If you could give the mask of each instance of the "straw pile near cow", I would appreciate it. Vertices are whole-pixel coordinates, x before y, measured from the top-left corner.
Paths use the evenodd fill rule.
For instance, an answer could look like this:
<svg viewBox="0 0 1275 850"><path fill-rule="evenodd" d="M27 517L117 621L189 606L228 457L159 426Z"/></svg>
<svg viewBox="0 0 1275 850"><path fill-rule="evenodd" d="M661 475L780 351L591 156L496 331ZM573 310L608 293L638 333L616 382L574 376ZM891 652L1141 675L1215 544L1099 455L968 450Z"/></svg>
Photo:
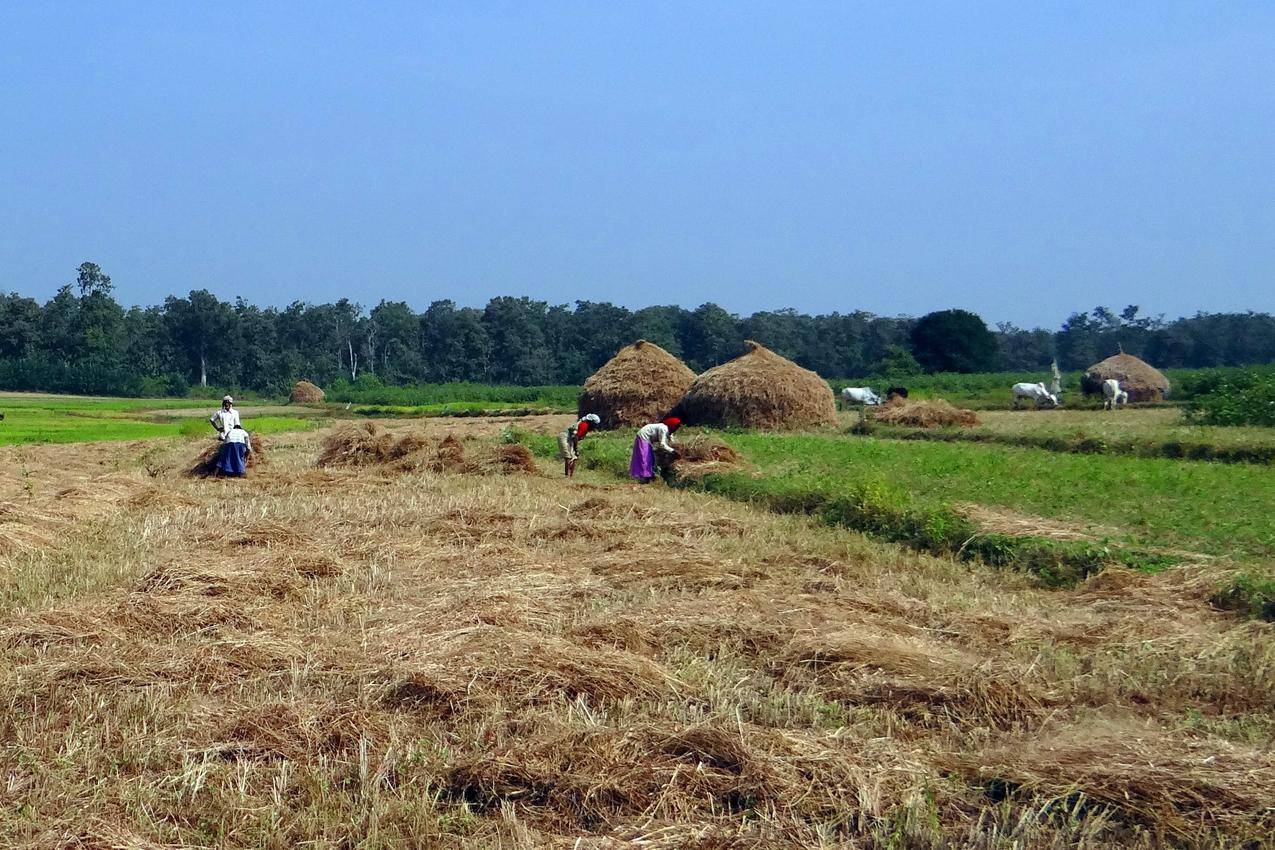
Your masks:
<svg viewBox="0 0 1275 850"><path fill-rule="evenodd" d="M956 407L943 399L913 400L896 396L874 410L872 415L875 421L885 424L925 428L960 426L971 427L979 423L978 417L973 411Z"/></svg>
<svg viewBox="0 0 1275 850"><path fill-rule="evenodd" d="M524 446L517 444L491 444L475 441L463 441L450 434L437 441L414 431L395 435L370 420L356 425L338 428L323 438L316 466L380 467L402 472L426 472L456 474L535 474L538 470L531 452Z"/></svg>
<svg viewBox="0 0 1275 850"><path fill-rule="evenodd" d="M755 342L747 341L748 350L744 355L707 371L697 377L674 409L674 414L690 425L738 426L770 430L793 430L831 425L837 421L833 392L821 377Z"/></svg>
<svg viewBox="0 0 1275 850"><path fill-rule="evenodd" d="M1082 377L1082 390L1086 395L1102 394L1102 383L1108 379L1119 380L1121 389L1127 392L1130 402L1145 402L1162 401L1170 392L1171 384L1165 375L1144 361L1132 355L1121 352L1090 367Z"/></svg>
<svg viewBox="0 0 1275 850"><path fill-rule="evenodd" d="M321 388L307 380L298 380L290 393L290 402L298 404L315 404L322 403L325 398L325 393Z"/></svg>
<svg viewBox="0 0 1275 850"><path fill-rule="evenodd" d="M213 476L216 471L216 464L221 445L221 441L216 441L207 446L191 463L184 473L189 477L204 478ZM246 463L247 469L256 469L267 463L268 448L267 443L263 438L255 437L250 432L249 436L253 451L247 455Z"/></svg>
<svg viewBox="0 0 1275 850"><path fill-rule="evenodd" d="M594 413L600 417L602 430L644 425L661 419L679 400L694 380L695 374L678 359L657 345L644 340L640 340L624 348L586 380L578 405L579 415Z"/></svg>

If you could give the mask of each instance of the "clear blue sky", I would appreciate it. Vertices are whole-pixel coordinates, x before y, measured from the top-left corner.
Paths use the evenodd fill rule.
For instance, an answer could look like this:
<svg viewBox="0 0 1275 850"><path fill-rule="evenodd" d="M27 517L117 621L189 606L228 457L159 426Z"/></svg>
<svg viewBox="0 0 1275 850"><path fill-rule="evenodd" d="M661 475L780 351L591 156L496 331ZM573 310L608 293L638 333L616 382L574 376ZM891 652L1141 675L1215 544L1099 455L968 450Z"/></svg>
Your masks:
<svg viewBox="0 0 1275 850"><path fill-rule="evenodd" d="M693 3L254 3L22 2L0 4L0 288L46 298L87 258L103 265L126 303L151 303L199 287L265 304L350 297L369 306L386 297L422 307L440 297L478 306L496 294L524 294L554 302L608 300L632 306L715 301L736 312L791 306L810 313L861 308L891 316L961 305L996 320L1055 327L1071 309L1132 303L1173 316L1198 310L1275 309L1275 2L1212 2Z"/></svg>

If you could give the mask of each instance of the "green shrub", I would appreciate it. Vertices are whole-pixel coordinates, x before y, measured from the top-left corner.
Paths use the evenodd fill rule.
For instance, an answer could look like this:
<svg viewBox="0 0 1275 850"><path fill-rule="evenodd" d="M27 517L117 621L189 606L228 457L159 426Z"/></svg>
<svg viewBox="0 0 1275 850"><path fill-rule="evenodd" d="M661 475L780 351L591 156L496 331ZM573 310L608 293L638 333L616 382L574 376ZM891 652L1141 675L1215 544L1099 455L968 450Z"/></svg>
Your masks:
<svg viewBox="0 0 1275 850"><path fill-rule="evenodd" d="M1275 427L1275 374L1262 370L1251 370L1228 375L1217 380L1208 391L1197 395L1189 401L1185 411L1188 420L1197 424L1227 426L1256 426Z"/></svg>

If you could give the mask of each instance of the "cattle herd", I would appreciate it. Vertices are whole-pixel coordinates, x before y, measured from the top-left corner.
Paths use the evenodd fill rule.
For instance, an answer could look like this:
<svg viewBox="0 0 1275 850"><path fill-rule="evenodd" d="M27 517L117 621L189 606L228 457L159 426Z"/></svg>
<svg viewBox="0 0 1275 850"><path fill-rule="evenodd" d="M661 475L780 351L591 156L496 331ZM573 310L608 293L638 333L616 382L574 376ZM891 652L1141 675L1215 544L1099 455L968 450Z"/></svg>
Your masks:
<svg viewBox="0 0 1275 850"><path fill-rule="evenodd" d="M1014 409L1019 409L1020 403L1025 400L1031 401L1035 407L1060 407L1061 403L1058 391L1052 391L1042 382L1018 382L1011 387L1011 404ZM840 397L844 406L849 407L878 405L883 403L882 398L870 387L843 387ZM1128 403L1128 392L1124 390L1117 379L1105 379L1102 384L1102 391L1104 399L1104 409L1109 410L1124 406ZM891 386L886 391L885 400L908 397L907 387Z"/></svg>

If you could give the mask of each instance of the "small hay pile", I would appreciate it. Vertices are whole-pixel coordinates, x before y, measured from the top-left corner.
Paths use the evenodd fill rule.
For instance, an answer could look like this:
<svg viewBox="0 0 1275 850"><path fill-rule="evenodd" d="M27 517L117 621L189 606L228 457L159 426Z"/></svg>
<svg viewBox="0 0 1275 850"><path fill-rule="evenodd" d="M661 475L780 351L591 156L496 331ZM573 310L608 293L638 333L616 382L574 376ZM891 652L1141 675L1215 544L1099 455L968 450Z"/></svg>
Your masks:
<svg viewBox="0 0 1275 850"><path fill-rule="evenodd" d="M742 459L738 452L728 444L718 438L706 435L698 435L688 441L677 445L676 455L671 465L672 475L679 480L697 479L709 474L734 471L740 467Z"/></svg>
<svg viewBox="0 0 1275 850"><path fill-rule="evenodd" d="M1122 390L1128 392L1129 401L1134 402L1162 401L1171 390L1170 382L1161 372L1137 357L1121 352L1090 367L1082 377L1082 390L1086 395L1101 394L1103 382L1108 379L1118 379Z"/></svg>
<svg viewBox="0 0 1275 850"><path fill-rule="evenodd" d="M707 371L696 378L675 408L674 414L690 425L739 426L771 430L792 430L833 424L836 420L834 397L830 386L815 373L805 369L753 341L747 341L748 350L744 355Z"/></svg>
<svg viewBox="0 0 1275 850"><path fill-rule="evenodd" d="M306 380L299 380L294 386L290 395L290 402L298 404L313 404L322 403L325 399L325 393L320 387Z"/></svg>
<svg viewBox="0 0 1275 850"><path fill-rule="evenodd" d="M955 426L970 427L979 424L979 419L973 411L955 407L944 399L912 400L897 396L877 408L872 415L875 421L885 424L926 428Z"/></svg>
<svg viewBox="0 0 1275 850"><path fill-rule="evenodd" d="M601 429L643 425L660 420L673 408L695 379L694 373L678 359L657 345L644 340L639 341L622 349L586 381L578 403L579 415L593 413L601 417Z"/></svg>
<svg viewBox="0 0 1275 850"><path fill-rule="evenodd" d="M185 472L186 477L205 478L215 475L217 458L222 444L218 441L211 444L200 453ZM249 436L253 451L247 456L246 465L248 469L255 469L267 463L267 445L264 439L252 436L250 431Z"/></svg>
<svg viewBox="0 0 1275 850"><path fill-rule="evenodd" d="M457 474L535 474L538 470L531 452L523 445L490 445L472 441L467 444L451 434L436 442L414 431L395 436L374 422L368 421L357 425L340 428L325 436L321 443L321 453L315 464L320 467L344 466L351 467L379 466L402 472L426 472Z"/></svg>

